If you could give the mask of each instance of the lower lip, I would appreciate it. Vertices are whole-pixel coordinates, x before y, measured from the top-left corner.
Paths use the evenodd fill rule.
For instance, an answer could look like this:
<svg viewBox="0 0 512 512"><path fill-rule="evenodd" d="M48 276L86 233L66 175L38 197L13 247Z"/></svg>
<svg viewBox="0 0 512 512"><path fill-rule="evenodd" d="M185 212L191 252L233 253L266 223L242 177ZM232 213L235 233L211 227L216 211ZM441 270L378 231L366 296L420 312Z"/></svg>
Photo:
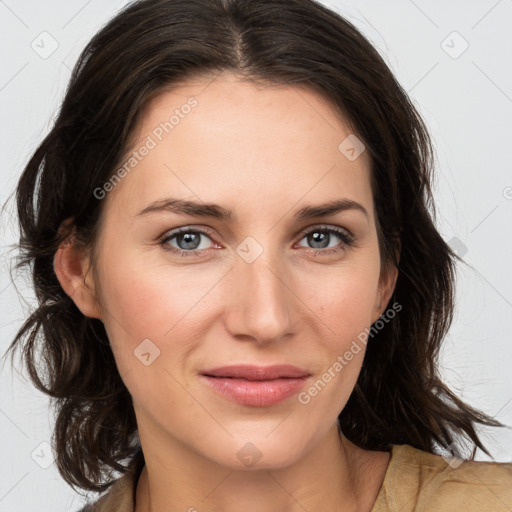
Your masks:
<svg viewBox="0 0 512 512"><path fill-rule="evenodd" d="M202 379L217 392L222 395L233 401L247 406L262 407L266 407L274 405L298 393L303 387L308 377L294 378L284 378L272 380L260 381L251 381L240 379L231 378L213 377L202 375Z"/></svg>

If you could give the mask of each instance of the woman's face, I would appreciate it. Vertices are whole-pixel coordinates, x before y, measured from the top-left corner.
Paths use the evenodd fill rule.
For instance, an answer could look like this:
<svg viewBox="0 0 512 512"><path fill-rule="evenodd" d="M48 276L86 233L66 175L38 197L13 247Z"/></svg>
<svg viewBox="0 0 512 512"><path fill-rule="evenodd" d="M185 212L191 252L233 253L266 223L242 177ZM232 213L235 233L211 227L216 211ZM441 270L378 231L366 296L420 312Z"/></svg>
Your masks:
<svg viewBox="0 0 512 512"><path fill-rule="evenodd" d="M334 426L356 383L366 348L360 337L385 308L395 279L379 282L381 268L371 189L368 153L347 138L352 132L314 92L292 86L257 87L226 73L213 80L189 82L154 99L146 110L131 151L137 152L110 185L97 250L101 313L123 381L133 397L141 438L160 446L174 446L224 466L241 468L251 456L259 468L286 466L307 453ZM266 365L293 364L310 376L292 382L283 378L272 384L203 376L207 370L234 365ZM300 217L299 212L335 201L349 201L359 205L331 213ZM179 201L194 202L196 206L180 212ZM218 212L231 212L231 218L219 218ZM218 388L232 390L227 395Z"/></svg>

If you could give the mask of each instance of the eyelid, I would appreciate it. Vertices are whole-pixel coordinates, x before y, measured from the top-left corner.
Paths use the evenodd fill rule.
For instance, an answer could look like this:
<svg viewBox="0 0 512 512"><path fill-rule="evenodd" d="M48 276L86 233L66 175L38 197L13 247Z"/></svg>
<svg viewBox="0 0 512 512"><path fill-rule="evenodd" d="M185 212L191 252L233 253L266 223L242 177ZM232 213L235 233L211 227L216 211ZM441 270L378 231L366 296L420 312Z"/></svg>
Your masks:
<svg viewBox="0 0 512 512"><path fill-rule="evenodd" d="M312 224L302 229L297 236L303 237L316 229L319 230L333 230L342 233L351 239L355 238L351 231L344 227L328 224Z"/></svg>
<svg viewBox="0 0 512 512"><path fill-rule="evenodd" d="M341 239L342 248L325 248L321 249L305 248L316 253L322 253L327 254L335 252L340 252L349 247L355 242L355 238L351 231L341 226L326 224L312 224L304 228L296 235L298 238L296 243L315 230L322 231L332 232ZM159 244L163 246L166 245L167 241L175 237L181 233L194 232L208 236L214 244L220 245L215 239L214 231L204 226L188 225L168 230L158 238ZM209 251L210 249L183 250L178 248L172 247L164 249L174 253L183 255L185 257L198 257L202 253Z"/></svg>
<svg viewBox="0 0 512 512"><path fill-rule="evenodd" d="M157 238L160 245L165 245L168 240L172 239L181 233L194 232L208 236L214 244L219 244L214 240L215 235L214 231L209 228L201 226L202 227L198 227L194 225L189 225L176 228L172 229L165 232ZM201 252L207 251L209 249L195 250L191 250L187 251L183 250L173 247L167 250L184 253L197 254Z"/></svg>
<svg viewBox="0 0 512 512"><path fill-rule="evenodd" d="M207 227L192 225L188 225L168 230L158 237L159 240L171 237L181 233L181 232L196 231L206 234L211 237L215 237L214 231ZM312 231L314 228L319 229L329 229L338 230L345 234L352 239L355 238L351 231L344 227L327 224L311 224L311 225L304 227L296 236L301 238Z"/></svg>
<svg viewBox="0 0 512 512"><path fill-rule="evenodd" d="M213 230L207 227L202 226L190 225L180 227L176 228L167 231L158 239L172 237L184 232L197 232L205 234L209 236L216 236Z"/></svg>

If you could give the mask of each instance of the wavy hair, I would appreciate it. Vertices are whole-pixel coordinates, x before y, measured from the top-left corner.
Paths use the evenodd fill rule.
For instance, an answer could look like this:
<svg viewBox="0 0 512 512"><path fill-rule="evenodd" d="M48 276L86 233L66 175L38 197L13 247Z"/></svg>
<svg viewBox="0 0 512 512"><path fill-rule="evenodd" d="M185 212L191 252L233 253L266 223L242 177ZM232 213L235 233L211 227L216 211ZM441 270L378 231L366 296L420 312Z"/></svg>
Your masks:
<svg viewBox="0 0 512 512"><path fill-rule="evenodd" d="M35 387L51 397L55 411L55 428L52 439L58 470L71 487L101 492L113 484L112 471L125 473L131 463L143 458L131 396L118 372L102 321L84 316L61 287L52 264L58 246L69 237L88 248L94 248L104 204L93 192L112 177L124 154L145 107L154 96L190 78L212 76L225 70L254 83L306 86L328 101L333 110L349 121L371 156L371 180L382 266L397 265L399 273L392 299L403 309L369 340L361 372L346 406L339 414L339 428L350 441L367 450L390 450L392 444L408 444L428 452L457 445L456 436L467 437L474 445L472 459L478 447L489 455L478 436L475 425L505 426L462 401L442 382L437 369L440 347L453 318L456 260L461 261L436 230L432 188L434 154L427 128L408 96L375 48L348 20L314 0L140 0L131 3L105 24L86 46L76 63L54 126L34 152L23 171L15 192L20 234L17 268L30 268L38 305L20 328L6 353L19 351Z"/></svg>

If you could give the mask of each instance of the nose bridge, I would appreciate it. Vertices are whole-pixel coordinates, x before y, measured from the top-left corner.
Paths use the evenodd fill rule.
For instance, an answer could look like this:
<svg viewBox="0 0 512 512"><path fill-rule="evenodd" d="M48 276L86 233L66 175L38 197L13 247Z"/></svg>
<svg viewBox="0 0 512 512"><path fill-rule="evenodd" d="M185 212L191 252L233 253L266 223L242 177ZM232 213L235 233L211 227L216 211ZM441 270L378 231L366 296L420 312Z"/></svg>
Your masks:
<svg viewBox="0 0 512 512"><path fill-rule="evenodd" d="M232 335L247 335L262 343L276 341L290 331L291 325L290 311L292 295L286 283L286 277L284 273L285 263L277 248L272 249L266 248L255 253L257 247L249 240L244 248L244 241L237 249L239 256L234 260L235 271L233 275L235 291L232 296L234 301L228 312L227 326ZM244 253L243 248L249 250Z"/></svg>

